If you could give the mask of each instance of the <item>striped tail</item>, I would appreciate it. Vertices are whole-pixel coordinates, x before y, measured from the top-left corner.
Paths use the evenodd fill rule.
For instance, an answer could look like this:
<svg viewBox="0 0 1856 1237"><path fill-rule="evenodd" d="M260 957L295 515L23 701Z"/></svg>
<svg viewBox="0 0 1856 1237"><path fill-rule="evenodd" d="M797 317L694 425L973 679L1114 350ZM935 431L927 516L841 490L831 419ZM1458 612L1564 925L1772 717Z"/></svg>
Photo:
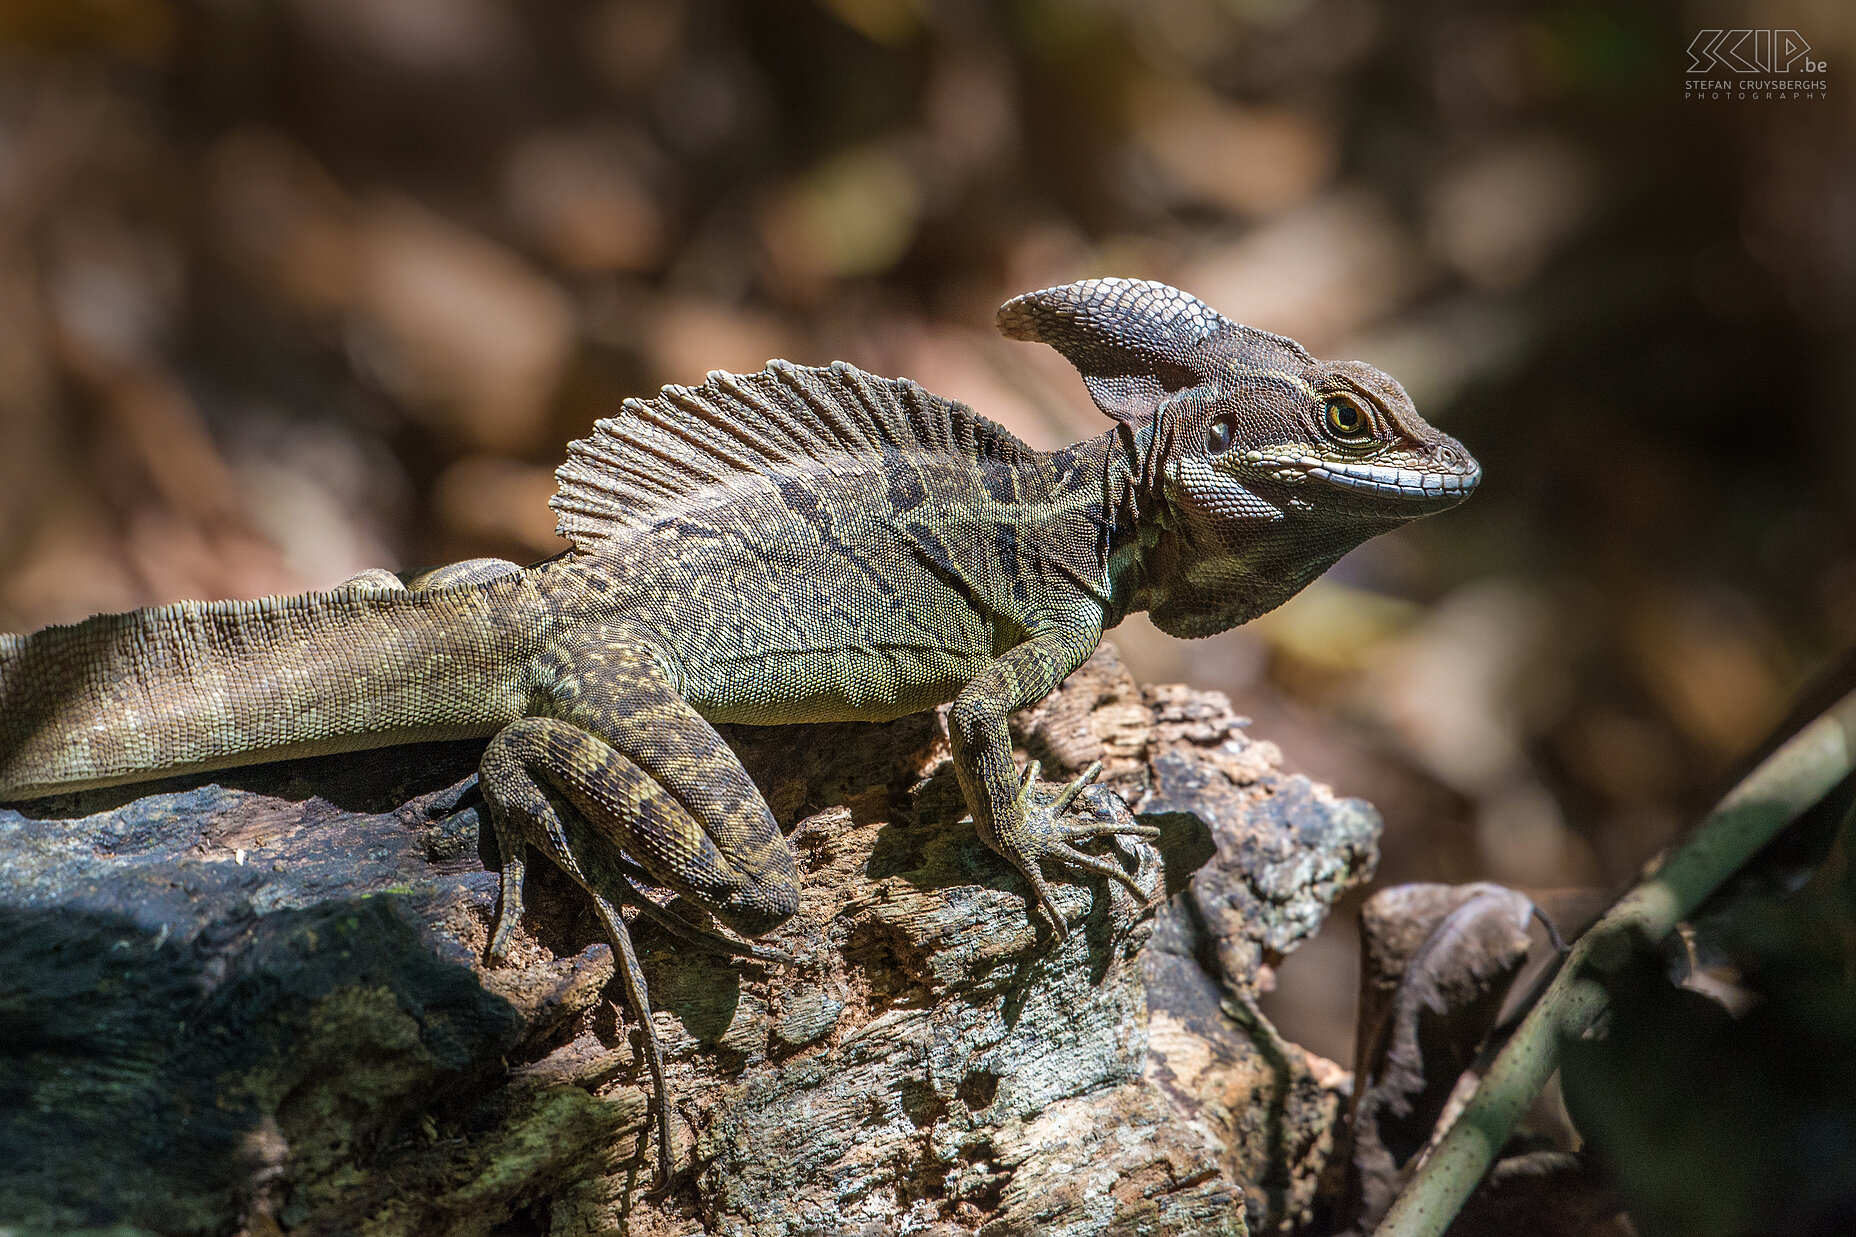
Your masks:
<svg viewBox="0 0 1856 1237"><path fill-rule="evenodd" d="M528 667L546 640L545 607L526 571L483 584L399 593L332 592L254 601L185 602L0 637L0 802L292 757L489 733L528 711Z"/></svg>

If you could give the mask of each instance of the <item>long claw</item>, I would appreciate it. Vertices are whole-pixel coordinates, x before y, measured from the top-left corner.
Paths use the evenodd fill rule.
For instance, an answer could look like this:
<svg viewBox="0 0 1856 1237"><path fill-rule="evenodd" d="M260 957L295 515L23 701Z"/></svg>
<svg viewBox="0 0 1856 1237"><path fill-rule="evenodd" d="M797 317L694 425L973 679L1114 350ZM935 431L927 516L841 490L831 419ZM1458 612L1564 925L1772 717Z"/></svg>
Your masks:
<svg viewBox="0 0 1856 1237"><path fill-rule="evenodd" d="M1052 898L1040 898L1039 906L1051 926L1055 940L1060 944L1067 941L1070 929L1060 909Z"/></svg>
<svg viewBox="0 0 1856 1237"><path fill-rule="evenodd" d="M1053 816L1062 813L1083 789L1095 782L1103 770L1101 761L1094 761L1083 772L1064 787L1050 806L1050 811Z"/></svg>
<svg viewBox="0 0 1856 1237"><path fill-rule="evenodd" d="M506 963L515 929L523 911L523 886L525 867L525 845L513 848L514 854L504 856L499 876L498 894L485 955L486 965L496 967Z"/></svg>
<svg viewBox="0 0 1856 1237"><path fill-rule="evenodd" d="M1163 880L1158 890L1143 901L1136 914L1137 919L1142 918L1155 911L1169 901L1171 894Z"/></svg>
<svg viewBox="0 0 1856 1237"><path fill-rule="evenodd" d="M1132 837L1154 840L1161 836L1161 830L1153 826L1135 825L1119 825L1112 822L1079 823L1054 826L1055 835L1065 841L1091 840L1106 837Z"/></svg>
<svg viewBox="0 0 1856 1237"><path fill-rule="evenodd" d="M613 949L616 976L620 981L630 1012L640 1025L643 1053L652 1081L652 1099L658 1143L658 1181L647 1193L648 1197L659 1198L670 1192L675 1180L666 1085L661 1055L643 975L627 929L617 909L596 893L592 898L595 911Z"/></svg>
<svg viewBox="0 0 1856 1237"><path fill-rule="evenodd" d="M1025 870L1032 886L1035 903L1051 925L1054 936L1059 943L1067 939L1069 928L1048 884L1034 866Z"/></svg>
<svg viewBox="0 0 1856 1237"><path fill-rule="evenodd" d="M485 964L491 967L500 967L507 963L510 945L519 916L519 909L510 908L507 896L500 896L485 953Z"/></svg>
<svg viewBox="0 0 1856 1237"><path fill-rule="evenodd" d="M1054 856L1075 867L1094 872L1121 882L1139 899L1145 899L1148 895L1125 869L1109 861L1082 852L1062 843L1051 849Z"/></svg>
<svg viewBox="0 0 1856 1237"><path fill-rule="evenodd" d="M620 876L618 893L626 903L636 906L642 914L681 939L707 951L725 956L742 957L773 966L791 966L796 960L787 953L749 941L738 941L697 927L666 907L661 906L641 892L625 876Z"/></svg>

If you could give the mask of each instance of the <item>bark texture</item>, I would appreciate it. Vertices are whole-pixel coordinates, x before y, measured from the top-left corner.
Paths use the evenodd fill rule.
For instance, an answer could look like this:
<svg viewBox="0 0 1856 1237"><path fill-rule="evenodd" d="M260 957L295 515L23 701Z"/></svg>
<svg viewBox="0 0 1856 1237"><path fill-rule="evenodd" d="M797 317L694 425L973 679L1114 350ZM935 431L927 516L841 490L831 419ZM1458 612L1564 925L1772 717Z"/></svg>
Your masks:
<svg viewBox="0 0 1856 1237"><path fill-rule="evenodd" d="M1255 1010L1259 967L1313 931L1336 896L1371 873L1379 819L1370 807L1284 773L1274 744L1249 738L1220 695L1134 685L1107 646L1040 708L1014 718L1014 737L1056 777L1103 759L1108 784L1165 831L1157 846L1127 846L1122 860L1165 904L1149 913L1110 881L1061 888L1078 927L1061 947L1032 925L1023 882L966 824L940 718L729 732L799 853L805 897L796 919L767 940L797 958L780 969L691 952L643 921L635 926L667 1056L681 1175L668 1198L650 1200L644 1077L628 1020L605 999L611 957L577 891L543 861L531 865L529 906L511 967L479 966L496 885L478 854L473 743L404 748L0 809L0 1223L27 1232L98 1228L165 1233L564 1234L1230 1234L1288 1229L1307 1219L1347 1084L1341 1069L1281 1040Z"/></svg>

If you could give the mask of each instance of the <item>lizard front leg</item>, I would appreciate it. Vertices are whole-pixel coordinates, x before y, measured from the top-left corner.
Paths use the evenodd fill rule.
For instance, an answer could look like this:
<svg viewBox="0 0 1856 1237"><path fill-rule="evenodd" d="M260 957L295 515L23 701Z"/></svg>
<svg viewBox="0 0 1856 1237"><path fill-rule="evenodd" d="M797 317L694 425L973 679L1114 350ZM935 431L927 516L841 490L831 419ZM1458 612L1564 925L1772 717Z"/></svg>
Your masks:
<svg viewBox="0 0 1856 1237"><path fill-rule="evenodd" d="M532 842L587 890L614 950L615 966L629 1008L640 1025L657 1115L660 1185L667 1188L672 1178L667 1095L646 987L618 902L647 903L625 874L638 871L711 910L728 926L749 936L769 931L797 909L796 866L791 852L755 786L717 732L675 693L651 650L596 628L551 655L543 672L556 716L523 718L500 731L485 752L479 775L502 868L501 894L488 952L492 963L504 956L522 906L523 853ZM652 916L687 938L710 938L663 908L652 907ZM759 954L750 946L734 946L731 952Z"/></svg>
<svg viewBox="0 0 1856 1237"><path fill-rule="evenodd" d="M1059 940L1067 936L1068 928L1040 868L1040 861L1100 874L1122 882L1141 900L1148 895L1120 865L1077 849L1074 842L1107 836L1157 837L1160 831L1149 826L1119 825L1111 821L1065 822L1059 818L1077 796L1100 773L1100 764L1093 765L1050 800L1043 800L1035 787L1040 766L1032 760L1021 778L1014 767L1006 718L1012 712L1040 701L1093 652L1100 639L1100 629L1062 628L1038 633L996 659L957 696L947 716L956 774L982 840L1020 869Z"/></svg>

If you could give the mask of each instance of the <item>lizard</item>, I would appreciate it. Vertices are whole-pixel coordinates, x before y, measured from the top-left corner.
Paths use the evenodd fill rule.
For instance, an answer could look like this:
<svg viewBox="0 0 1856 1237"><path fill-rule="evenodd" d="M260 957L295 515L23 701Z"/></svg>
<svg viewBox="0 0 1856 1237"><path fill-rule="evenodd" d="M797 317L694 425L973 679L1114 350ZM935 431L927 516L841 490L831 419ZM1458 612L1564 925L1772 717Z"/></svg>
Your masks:
<svg viewBox="0 0 1856 1237"><path fill-rule="evenodd" d="M1099 764L1052 793L1035 761L1015 767L1006 717L1045 698L1126 616L1144 610L1164 633L1188 639L1225 631L1279 605L1366 538L1463 501L1482 474L1464 446L1423 421L1397 381L1361 361L1319 361L1291 339L1234 323L1195 297L1159 282L1108 277L1049 288L1010 299L996 317L1006 337L1049 344L1070 361L1111 428L1058 451L1037 451L964 405L842 363L810 368L783 361L630 400L570 447L551 503L570 550L534 566L478 559L406 579L376 568L325 592L248 601L185 602L0 637L0 802L265 761L426 740L488 737L478 777L501 879L484 962L507 960L531 843L586 890L607 939L653 1083L660 1191L674 1179L666 1090L646 986L620 906L628 904L693 943L772 961L781 955L753 942L797 911L796 859L766 802L714 725L889 719L944 705L954 771L980 837L1024 876L1032 909L1061 941L1069 929L1042 868L1140 886L1096 844L1158 831L1077 803ZM747 941L712 933L643 895L637 881L674 891Z"/></svg>

